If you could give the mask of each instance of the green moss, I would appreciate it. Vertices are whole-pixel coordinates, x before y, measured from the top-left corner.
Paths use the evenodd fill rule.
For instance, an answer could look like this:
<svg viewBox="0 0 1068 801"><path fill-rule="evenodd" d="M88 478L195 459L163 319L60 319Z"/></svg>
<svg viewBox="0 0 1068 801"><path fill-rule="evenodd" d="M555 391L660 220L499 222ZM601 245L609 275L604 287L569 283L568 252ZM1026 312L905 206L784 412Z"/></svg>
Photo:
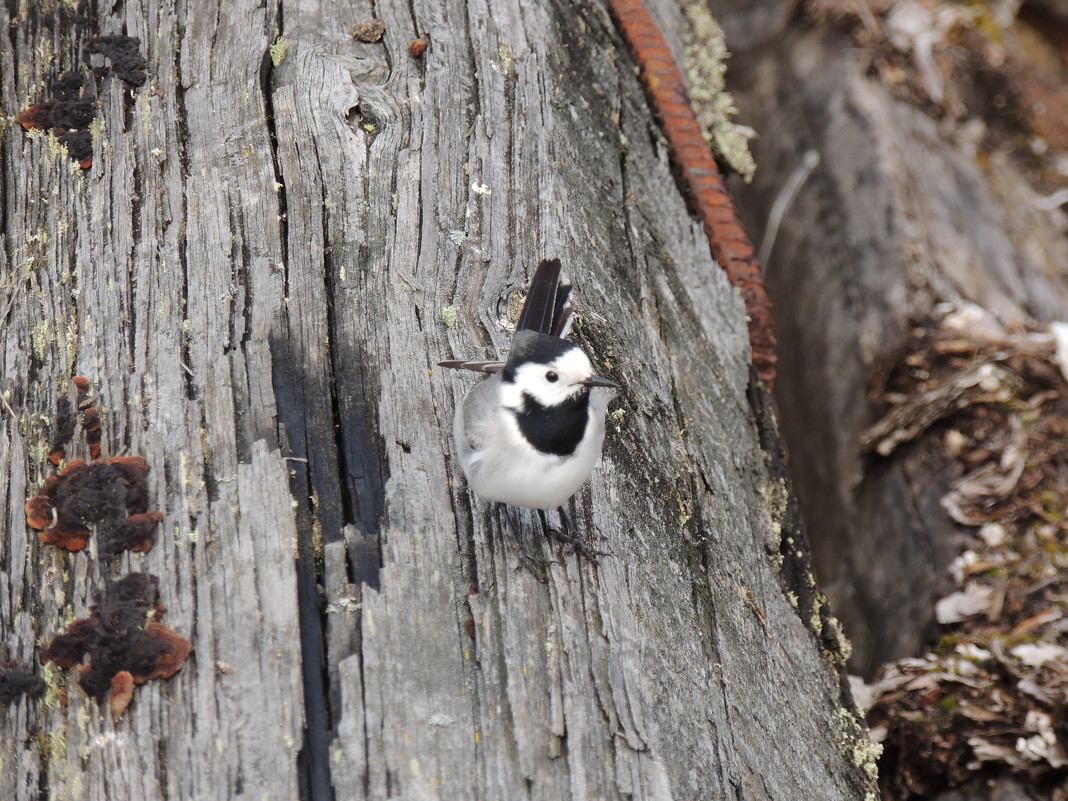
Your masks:
<svg viewBox="0 0 1068 801"><path fill-rule="evenodd" d="M512 52L509 45L501 43L498 48L498 54L501 67L503 72L507 74L510 70L513 62Z"/></svg>
<svg viewBox="0 0 1068 801"><path fill-rule="evenodd" d="M91 713L90 708L91 702L86 698L86 703L81 704L78 709L76 716L76 726L79 733L79 738L82 744L79 755L83 762L88 759L91 751L90 744L90 717Z"/></svg>
<svg viewBox="0 0 1068 801"><path fill-rule="evenodd" d="M865 798L871 797L876 791L876 784L878 777L878 759L883 750L881 745L872 742L868 734L867 728L858 712L840 708L836 713L838 725L836 739L839 745L848 756L853 765L862 770L868 784Z"/></svg>
<svg viewBox="0 0 1068 801"><path fill-rule="evenodd" d="M151 99L145 95L139 95L138 102L141 107L141 115L142 133L146 142L151 141L151 128L152 106Z"/></svg>
<svg viewBox="0 0 1068 801"><path fill-rule="evenodd" d="M31 336L35 356L41 361L44 362L48 352L48 347L51 341L50 336L50 322L46 319L36 324L32 329Z"/></svg>
<svg viewBox="0 0 1068 801"><path fill-rule="evenodd" d="M853 647L851 642L845 634L842 626L839 620L833 616L828 616L826 625L837 644L838 650L836 658L839 663L844 666L847 664L853 653Z"/></svg>
<svg viewBox="0 0 1068 801"><path fill-rule="evenodd" d="M105 129L105 123L103 117L97 115L90 123L88 129L90 133L94 146L101 140Z"/></svg>
<svg viewBox="0 0 1068 801"><path fill-rule="evenodd" d="M51 159L63 162L69 161L69 152L65 144L61 143L54 135L48 135L46 141L48 154Z"/></svg>
<svg viewBox="0 0 1068 801"><path fill-rule="evenodd" d="M737 112L733 99L725 86L726 60L729 56L721 29L704 4L692 3L683 10L690 29L683 31L686 76L693 108L710 148L748 182L752 179L756 166L748 147L748 130L732 122L732 118Z"/></svg>
<svg viewBox="0 0 1068 801"><path fill-rule="evenodd" d="M989 5L981 0L972 0L964 4L972 16L972 28L984 35L999 45L1004 45L1004 33L1003 28L992 14Z"/></svg>
<svg viewBox="0 0 1068 801"><path fill-rule="evenodd" d="M45 746L48 756L49 763L62 763L66 758L66 751L67 747L64 728L49 733L47 740L47 745Z"/></svg>
<svg viewBox="0 0 1068 801"><path fill-rule="evenodd" d="M51 713L60 707L59 694L68 687L69 682L67 672L58 669L53 663L49 662L42 667L42 677L45 681L46 690L42 701L44 708Z"/></svg>
<svg viewBox="0 0 1068 801"><path fill-rule="evenodd" d="M289 43L280 36L278 36L270 48L269 52L272 63L276 68L281 64L285 57L287 51L289 47Z"/></svg>
<svg viewBox="0 0 1068 801"><path fill-rule="evenodd" d="M937 656L944 656L954 652L958 643L957 638L950 634L942 634L932 649Z"/></svg>
<svg viewBox="0 0 1068 801"><path fill-rule="evenodd" d="M676 498L676 503L678 508L677 525L679 529L683 529L692 517L692 504L689 499L679 494Z"/></svg>

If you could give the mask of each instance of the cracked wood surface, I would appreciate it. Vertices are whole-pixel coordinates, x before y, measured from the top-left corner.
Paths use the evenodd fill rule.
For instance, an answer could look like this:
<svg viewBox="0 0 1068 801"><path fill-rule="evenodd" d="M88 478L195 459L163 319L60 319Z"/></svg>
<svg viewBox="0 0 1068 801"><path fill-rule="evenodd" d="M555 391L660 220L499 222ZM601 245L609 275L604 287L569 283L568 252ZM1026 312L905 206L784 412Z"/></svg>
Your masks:
<svg viewBox="0 0 1068 801"><path fill-rule="evenodd" d="M72 686L69 704L22 700L0 712L0 798L449 798L454 799L864 798L860 739L804 579L780 571L784 559L804 565L804 548L771 518L780 473L767 469L751 407L744 313L678 192L627 52L600 3L375 2L384 42L356 43L347 33L373 6L336 2L238 2L126 2L91 10L91 32L35 8L15 19L0 5L0 98L10 114L44 91L51 76L77 64L78 43L95 31L137 35L149 60L149 81L124 105L121 85L105 78L93 169L82 174L45 137L4 130L0 360L7 407L0 417L0 635L7 657L25 659L86 607L105 576L142 568L159 576L168 625L194 642L192 659L173 680L143 685L118 724ZM451 413L472 379L431 369L438 358L493 356L509 342L499 323L540 257L559 256L576 285L577 339L621 386L601 468L567 509L568 521L605 555L596 566L551 546L533 513L496 508L469 495L451 460ZM45 549L26 528L21 506L47 474L48 422L68 376L88 375L103 412L105 455L125 449L148 459L154 505L167 513L151 553L114 559ZM669 33L682 19L667 0L654 7ZM420 35L431 43L421 60L408 56L408 42ZM447 306L458 310L455 329L441 319Z"/></svg>

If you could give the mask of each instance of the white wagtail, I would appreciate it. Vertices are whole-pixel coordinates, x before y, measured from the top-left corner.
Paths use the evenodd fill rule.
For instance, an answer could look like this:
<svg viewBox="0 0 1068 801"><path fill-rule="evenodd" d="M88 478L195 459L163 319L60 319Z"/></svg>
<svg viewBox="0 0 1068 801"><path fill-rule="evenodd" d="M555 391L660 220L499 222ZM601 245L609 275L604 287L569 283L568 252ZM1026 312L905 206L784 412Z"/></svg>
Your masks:
<svg viewBox="0 0 1068 801"><path fill-rule="evenodd" d="M560 507L587 480L600 456L604 437L606 408L619 385L594 373L590 360L578 346L564 339L570 326L572 311L567 302L571 287L560 282L561 263L558 259L543 261L536 270L517 324L507 362L441 361L438 366L467 369L492 375L469 391L455 411L454 438L460 464L472 490L483 499L544 511Z"/></svg>

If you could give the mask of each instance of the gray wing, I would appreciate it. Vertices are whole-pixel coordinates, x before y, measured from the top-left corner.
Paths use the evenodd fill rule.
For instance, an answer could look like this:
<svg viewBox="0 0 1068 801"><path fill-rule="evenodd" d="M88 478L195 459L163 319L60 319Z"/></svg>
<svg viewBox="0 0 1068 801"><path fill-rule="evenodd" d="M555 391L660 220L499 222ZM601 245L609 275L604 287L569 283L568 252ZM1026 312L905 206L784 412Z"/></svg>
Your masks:
<svg viewBox="0 0 1068 801"><path fill-rule="evenodd" d="M490 374L499 372L505 367L505 362L497 361L474 361L454 360L438 361L438 366L455 369L462 369Z"/></svg>
<svg viewBox="0 0 1068 801"><path fill-rule="evenodd" d="M498 389L502 379L499 374L484 380L466 394L455 417L454 432L457 450L463 455L469 455L474 451L484 450L497 437L504 433L499 430L500 422Z"/></svg>

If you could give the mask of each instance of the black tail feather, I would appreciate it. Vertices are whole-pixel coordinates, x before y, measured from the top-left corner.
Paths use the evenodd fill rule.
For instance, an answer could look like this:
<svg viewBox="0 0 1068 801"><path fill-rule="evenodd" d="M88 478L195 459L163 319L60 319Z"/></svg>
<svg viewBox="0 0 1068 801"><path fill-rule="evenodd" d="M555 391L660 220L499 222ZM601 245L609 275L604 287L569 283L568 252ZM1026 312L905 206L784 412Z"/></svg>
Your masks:
<svg viewBox="0 0 1068 801"><path fill-rule="evenodd" d="M535 271L517 326L517 331L530 330L559 337L565 329L571 314L567 302L571 286L560 284L561 264L559 259L543 260Z"/></svg>
<svg viewBox="0 0 1068 801"><path fill-rule="evenodd" d="M563 337L568 327L572 314L572 310L568 303L570 292L572 288L570 285L560 285L558 290L551 329L549 333L554 336Z"/></svg>

